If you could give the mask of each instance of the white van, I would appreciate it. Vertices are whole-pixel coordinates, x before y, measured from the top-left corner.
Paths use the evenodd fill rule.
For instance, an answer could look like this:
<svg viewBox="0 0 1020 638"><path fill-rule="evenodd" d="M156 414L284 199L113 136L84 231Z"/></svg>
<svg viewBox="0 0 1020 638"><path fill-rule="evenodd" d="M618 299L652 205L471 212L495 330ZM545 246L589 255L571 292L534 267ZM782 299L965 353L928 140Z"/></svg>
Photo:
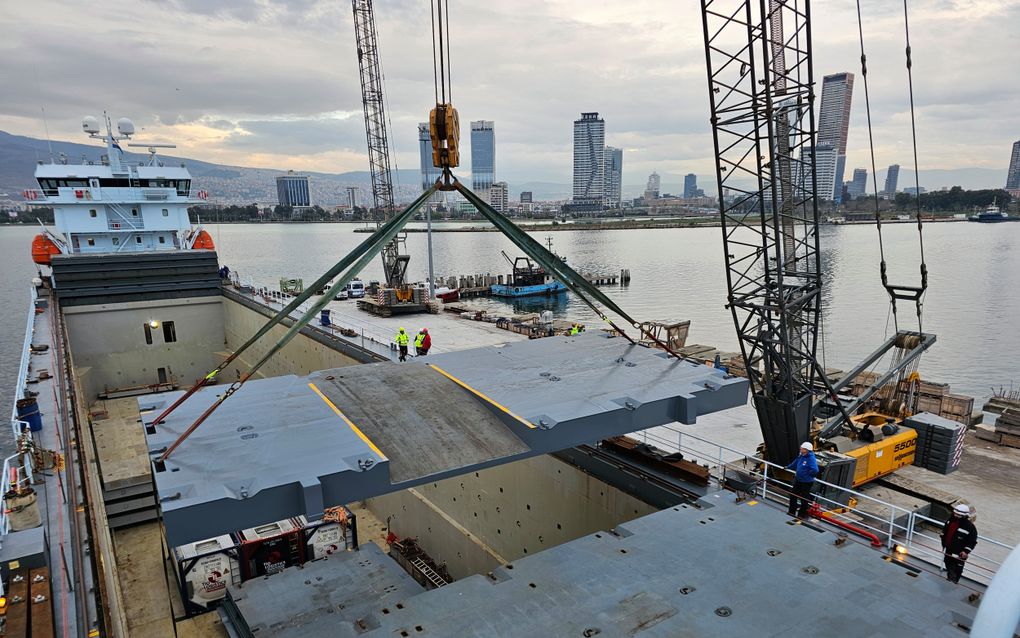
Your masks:
<svg viewBox="0 0 1020 638"><path fill-rule="evenodd" d="M347 294L349 298L363 298L365 295L365 287L363 282L359 279L355 279L347 285Z"/></svg>

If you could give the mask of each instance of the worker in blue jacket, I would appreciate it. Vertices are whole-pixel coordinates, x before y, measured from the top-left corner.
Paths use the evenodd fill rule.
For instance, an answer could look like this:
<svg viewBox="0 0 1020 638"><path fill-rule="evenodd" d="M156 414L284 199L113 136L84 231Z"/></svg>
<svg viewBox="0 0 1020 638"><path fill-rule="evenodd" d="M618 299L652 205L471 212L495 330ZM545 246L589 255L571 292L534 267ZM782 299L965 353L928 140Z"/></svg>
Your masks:
<svg viewBox="0 0 1020 638"><path fill-rule="evenodd" d="M800 447L799 456L786 466L786 469L795 471L795 478L792 489L788 511L788 515L804 518L807 514L811 501L811 494L815 478L819 474L819 470L811 442L803 442Z"/></svg>

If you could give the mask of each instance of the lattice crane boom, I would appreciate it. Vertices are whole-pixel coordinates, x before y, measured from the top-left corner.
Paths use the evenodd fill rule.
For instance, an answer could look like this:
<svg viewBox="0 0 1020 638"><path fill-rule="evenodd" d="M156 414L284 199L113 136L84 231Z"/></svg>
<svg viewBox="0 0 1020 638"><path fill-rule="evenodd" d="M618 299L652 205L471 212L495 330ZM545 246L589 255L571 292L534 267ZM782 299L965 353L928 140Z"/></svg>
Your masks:
<svg viewBox="0 0 1020 638"><path fill-rule="evenodd" d="M780 461L791 459L801 441L808 440L815 380L821 287L818 235L818 212L814 189L814 163L811 157L815 130L810 30L806 3L780 0L702 0L702 9L711 112L728 284L728 304L732 313L769 456Z"/></svg>
<svg viewBox="0 0 1020 638"><path fill-rule="evenodd" d="M394 196L384 95L384 85L379 56L377 33L372 0L352 0L356 41L370 170L374 205L377 211L381 211L384 219L389 219L394 209ZM409 258L402 249L404 237L401 233L381 252L387 285L399 288L404 285L407 265Z"/></svg>

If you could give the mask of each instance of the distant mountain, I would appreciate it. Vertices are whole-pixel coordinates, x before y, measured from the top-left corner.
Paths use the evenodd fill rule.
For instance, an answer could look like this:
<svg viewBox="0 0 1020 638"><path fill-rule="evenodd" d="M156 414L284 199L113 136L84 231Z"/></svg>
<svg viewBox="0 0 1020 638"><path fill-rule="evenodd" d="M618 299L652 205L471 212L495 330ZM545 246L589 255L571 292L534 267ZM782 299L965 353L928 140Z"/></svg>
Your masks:
<svg viewBox="0 0 1020 638"><path fill-rule="evenodd" d="M0 132L0 200L7 199L20 200L20 191L35 186L33 174L35 164L63 154L76 164L83 156L96 162L105 149L98 145L43 140ZM196 186L210 193L210 201L221 203L255 203L270 205L277 201L275 177L287 171L224 165L160 154L166 164L185 163L195 179ZM347 187L357 187L357 204L362 205L371 204L371 187L369 171L353 171L340 174L309 172L313 203L329 206L347 202ZM959 185L966 189L1001 188L1005 181L1005 169L961 168L951 169L922 170L920 184L928 191ZM531 191L536 201L565 200L571 196L572 187L569 183L512 180L509 184L509 200L517 201L521 191ZM393 175L397 188L397 201L410 202L419 192L419 170L402 168ZM661 192L677 195L683 193L683 176L662 173L661 178ZM642 196L645 188L645 181L622 184L622 195L626 199ZM698 175L698 186L710 195L716 194L715 175ZM914 184L913 172L905 166L900 171L898 189L902 190ZM145 153L126 153L133 162L146 159ZM879 188L884 185L886 170L878 171ZM847 175L852 174L852 169L848 166Z"/></svg>

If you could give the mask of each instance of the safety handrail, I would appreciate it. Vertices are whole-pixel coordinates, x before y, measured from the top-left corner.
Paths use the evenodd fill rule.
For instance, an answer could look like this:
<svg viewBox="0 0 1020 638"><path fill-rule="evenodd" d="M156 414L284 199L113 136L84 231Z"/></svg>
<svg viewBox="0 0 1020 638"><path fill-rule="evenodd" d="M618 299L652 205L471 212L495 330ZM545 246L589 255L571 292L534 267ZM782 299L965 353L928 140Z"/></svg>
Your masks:
<svg viewBox="0 0 1020 638"><path fill-rule="evenodd" d="M941 569L943 558L940 536L929 529L940 530L944 522L855 490L817 479L815 483L829 488L835 492L831 497L816 493L812 495L816 502L823 504L827 517L836 518L873 533L884 539L886 549L893 553L899 547L918 560L935 565ZM776 477L777 471L786 469L780 465L680 429L670 426L659 426L637 433L645 440L667 451L679 451L688 458L716 464L717 478L722 479L726 469L743 465L743 471L760 481L760 498L788 494L792 485ZM988 584L1002 563L989 555L980 548L991 546L1009 551L1014 547L996 539L978 535L979 544L976 552L971 552L965 567L966 576L977 583ZM699 450L682 442L685 437L709 446L708 451ZM841 498L853 496L859 505L852 507L841 504ZM676 434L677 438L672 440L662 435L662 431ZM860 506L861 502L870 504L875 511L869 511ZM761 471L747 467L748 463L762 467ZM726 451L732 456L724 459Z"/></svg>
<svg viewBox="0 0 1020 638"><path fill-rule="evenodd" d="M14 397L14 402L12 406L11 422L12 432L15 439L20 435L23 422L18 419L17 401L25 397L31 352L32 338L34 334L35 314L35 309L37 298L37 294L33 286L30 290L30 300L22 352L16 383Z"/></svg>

